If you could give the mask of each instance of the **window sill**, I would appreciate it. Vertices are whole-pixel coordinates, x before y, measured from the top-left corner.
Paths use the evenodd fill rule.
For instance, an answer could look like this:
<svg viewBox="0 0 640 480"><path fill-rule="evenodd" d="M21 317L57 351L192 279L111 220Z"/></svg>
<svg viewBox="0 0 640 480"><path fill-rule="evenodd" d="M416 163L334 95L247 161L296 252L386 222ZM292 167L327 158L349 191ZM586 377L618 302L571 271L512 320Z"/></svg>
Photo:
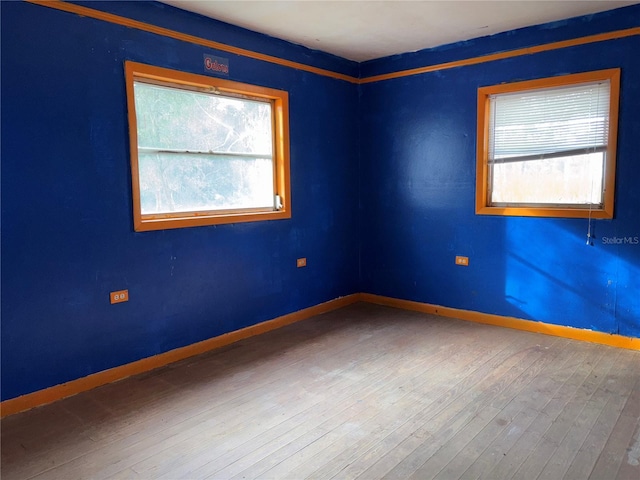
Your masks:
<svg viewBox="0 0 640 480"><path fill-rule="evenodd" d="M601 208L589 210L590 209L582 209L543 207L499 207L481 206L476 208L476 215L483 215L507 216L530 217L574 218L613 219L613 211L609 211Z"/></svg>
<svg viewBox="0 0 640 480"><path fill-rule="evenodd" d="M279 211L253 212L240 213L236 212L232 213L214 213L206 212L196 215L191 214L183 216L175 215L170 216L164 215L147 215L134 219L134 229L136 232L160 230L226 224L285 219L291 218L291 214L290 210L281 210Z"/></svg>

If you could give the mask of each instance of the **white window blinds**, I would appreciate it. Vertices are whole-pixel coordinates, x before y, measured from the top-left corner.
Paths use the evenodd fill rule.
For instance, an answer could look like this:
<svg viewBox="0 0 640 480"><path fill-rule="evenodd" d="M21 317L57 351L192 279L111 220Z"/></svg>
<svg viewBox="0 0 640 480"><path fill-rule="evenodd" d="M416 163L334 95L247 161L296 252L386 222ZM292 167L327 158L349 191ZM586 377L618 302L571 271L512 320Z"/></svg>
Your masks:
<svg viewBox="0 0 640 480"><path fill-rule="evenodd" d="M600 152L606 152L609 126L610 81L597 82L568 87L525 91L513 93L490 95L489 154L488 163L493 164L529 161Z"/></svg>

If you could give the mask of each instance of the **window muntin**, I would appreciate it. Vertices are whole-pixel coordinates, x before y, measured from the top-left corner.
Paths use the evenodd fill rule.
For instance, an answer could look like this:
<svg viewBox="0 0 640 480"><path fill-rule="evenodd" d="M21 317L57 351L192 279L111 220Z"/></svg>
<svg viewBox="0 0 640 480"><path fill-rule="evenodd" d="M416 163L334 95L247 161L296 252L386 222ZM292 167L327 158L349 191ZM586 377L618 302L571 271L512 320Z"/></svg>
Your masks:
<svg viewBox="0 0 640 480"><path fill-rule="evenodd" d="M282 218L290 218L288 156L287 93L281 91L128 62L126 66L129 107L134 208L134 226L137 231Z"/></svg>
<svg viewBox="0 0 640 480"><path fill-rule="evenodd" d="M612 218L619 81L619 69L479 88L478 96L478 163L476 193L476 212L482 214L537 216L554 216Z"/></svg>

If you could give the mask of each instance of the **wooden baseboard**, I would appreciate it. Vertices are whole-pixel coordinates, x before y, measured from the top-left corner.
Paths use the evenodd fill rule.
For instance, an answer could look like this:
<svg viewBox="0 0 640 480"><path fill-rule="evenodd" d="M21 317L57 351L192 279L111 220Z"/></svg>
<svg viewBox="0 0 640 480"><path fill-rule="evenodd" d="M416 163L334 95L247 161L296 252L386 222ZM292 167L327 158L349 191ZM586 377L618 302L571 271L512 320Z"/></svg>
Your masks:
<svg viewBox="0 0 640 480"><path fill-rule="evenodd" d="M358 295L358 300L380 305L421 312L497 326L515 329L584 341L633 350L640 350L640 338L627 337L619 335L545 323L503 316L441 306L364 293Z"/></svg>
<svg viewBox="0 0 640 480"><path fill-rule="evenodd" d="M34 408L43 405L134 375L149 371L238 341L243 339L270 331L310 317L338 309L358 301L360 295L354 294L339 298L248 327L150 357L51 387L18 397L6 400L0 403L0 418Z"/></svg>
<svg viewBox="0 0 640 480"><path fill-rule="evenodd" d="M640 338L636 338L533 321L441 306L365 293L358 293L336 299L248 327L150 357L35 392L0 402L0 418L53 402L130 376L142 373L257 335L324 313L341 308L359 301L397 308L421 312L497 326L556 336L634 350L640 350Z"/></svg>

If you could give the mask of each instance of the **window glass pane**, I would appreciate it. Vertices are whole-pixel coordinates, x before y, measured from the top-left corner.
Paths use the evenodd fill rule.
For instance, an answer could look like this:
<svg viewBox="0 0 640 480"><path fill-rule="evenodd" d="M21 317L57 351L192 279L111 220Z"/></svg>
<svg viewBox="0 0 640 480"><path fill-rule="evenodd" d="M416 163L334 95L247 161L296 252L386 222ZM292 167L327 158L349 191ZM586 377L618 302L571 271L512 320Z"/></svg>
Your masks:
<svg viewBox="0 0 640 480"><path fill-rule="evenodd" d="M491 165L492 177L491 204L569 204L586 205L591 204L600 205L602 201L604 173L604 153L589 154L539 160L515 162Z"/></svg>
<svg viewBox="0 0 640 480"><path fill-rule="evenodd" d="M135 231L145 231L224 224L291 219L288 92L281 90L126 61L125 67L131 158L133 224Z"/></svg>
<svg viewBox="0 0 640 480"><path fill-rule="evenodd" d="M161 86L140 82L134 82L139 148L182 150L205 152L225 152L258 154L265 157L271 157L273 153L272 140L273 139L271 103Z"/></svg>
<svg viewBox="0 0 640 480"><path fill-rule="evenodd" d="M271 158L244 158L213 155L194 154L139 153L140 198L142 214L172 213L194 211L257 208L273 208L274 203L273 190L273 163Z"/></svg>

